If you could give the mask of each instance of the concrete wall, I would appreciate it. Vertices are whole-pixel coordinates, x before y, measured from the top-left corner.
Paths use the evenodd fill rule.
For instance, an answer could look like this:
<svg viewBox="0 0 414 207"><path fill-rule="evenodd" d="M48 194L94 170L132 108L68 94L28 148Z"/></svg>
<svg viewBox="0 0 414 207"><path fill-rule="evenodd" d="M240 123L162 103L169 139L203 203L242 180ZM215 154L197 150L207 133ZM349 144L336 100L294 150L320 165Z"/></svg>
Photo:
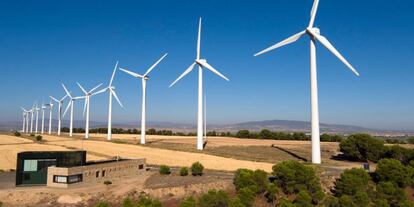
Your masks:
<svg viewBox="0 0 414 207"><path fill-rule="evenodd" d="M82 166L73 167L69 168L55 167L48 167L47 186L54 187L60 187L64 188L81 185L85 183L94 183L103 182L107 180L111 181L113 179L120 178L124 176L139 175L145 171L146 167L146 159L133 159L129 160L123 160L103 163L99 163ZM76 175L78 174L82 174L82 182L74 183L70 184L62 183L54 183L54 175L68 176L71 175Z"/></svg>

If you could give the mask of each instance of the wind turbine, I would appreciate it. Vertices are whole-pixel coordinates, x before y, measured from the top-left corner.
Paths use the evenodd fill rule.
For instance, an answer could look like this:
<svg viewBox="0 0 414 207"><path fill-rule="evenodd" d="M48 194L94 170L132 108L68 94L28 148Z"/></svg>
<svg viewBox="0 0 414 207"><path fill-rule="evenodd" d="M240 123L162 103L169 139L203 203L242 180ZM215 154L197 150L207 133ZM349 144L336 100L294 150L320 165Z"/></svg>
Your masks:
<svg viewBox="0 0 414 207"><path fill-rule="evenodd" d="M35 108L36 114L35 129L35 133L38 133L38 120L39 112L40 108L39 108L37 103L36 102Z"/></svg>
<svg viewBox="0 0 414 207"><path fill-rule="evenodd" d="M62 87L63 87L66 93L66 94L70 99L65 111L64 112L63 117L65 116L70 106L71 111L70 118L70 127L69 136L72 137L73 133L73 113L74 105L74 101L77 100L85 98L86 97L72 97L70 93L67 89L63 83L62 82Z"/></svg>
<svg viewBox="0 0 414 207"><path fill-rule="evenodd" d="M111 140L112 138L112 96L114 96L117 101L122 108L123 106L118 97L115 91L115 87L112 85L113 81L116 71L118 68L118 61L117 61L112 74L108 87L105 88L97 92L97 93L101 93L107 91L109 94L109 101L108 120L107 139L107 140Z"/></svg>
<svg viewBox="0 0 414 207"><path fill-rule="evenodd" d="M146 142L146 82L149 78L148 74L167 56L167 53L166 53L156 62L142 75L130 71L125 69L120 68L120 70L121 70L130 75L136 78L141 78L142 84L142 89L143 93L142 98L142 108L141 127L141 138L140 142L141 144L145 144Z"/></svg>
<svg viewBox="0 0 414 207"><path fill-rule="evenodd" d="M26 123L28 111L24 108L22 106L21 108L23 111L23 123L22 132L24 133L26 129Z"/></svg>
<svg viewBox="0 0 414 207"><path fill-rule="evenodd" d="M64 100L67 96L66 94L63 98L59 99L59 100L51 96L49 97L53 100L58 103L58 136L60 136L61 132L61 126L62 112L61 114L62 110L62 105ZM51 121L50 122L51 124ZM50 133L50 130L49 131Z"/></svg>
<svg viewBox="0 0 414 207"><path fill-rule="evenodd" d="M354 73L358 76L360 75L354 68L334 47L324 36L320 35L320 30L314 26L314 22L316 14L318 8L319 0L315 0L311 12L310 21L308 26L305 30L298 33L268 48L254 55L257 56L268 52L275 49L286 45L294 42L301 38L302 36L307 35L310 37L310 62L311 96L311 114L312 136L312 163L317 164L321 164L320 140L318 99L317 79L316 56L316 49L315 45L317 40L339 59L341 61Z"/></svg>
<svg viewBox="0 0 414 207"><path fill-rule="evenodd" d="M95 93L92 92L99 88L102 84L102 83L98 85L89 91L86 91L78 82L77 84L84 93L85 95L85 97L84 112L83 112L85 116L85 110L86 112L86 121L85 134L85 138L89 138L89 115L90 101L90 97L94 95L98 94L98 92L100 93L104 92L99 91Z"/></svg>
<svg viewBox="0 0 414 207"><path fill-rule="evenodd" d="M26 110L26 123L25 128L26 126L25 133L27 133L29 132L29 118L30 110Z"/></svg>
<svg viewBox="0 0 414 207"><path fill-rule="evenodd" d="M202 95L203 95L202 69L204 68L209 70L224 79L228 81L230 80L227 78L215 69L209 64L207 62L205 59L200 59L200 52L201 30L201 18L199 19L198 38L197 43L196 58L194 63L189 66L171 85L169 86L171 87L178 81L192 71L195 66L198 65L198 111L197 134L197 149L202 151L203 147L203 99Z"/></svg>
<svg viewBox="0 0 414 207"><path fill-rule="evenodd" d="M33 127L34 115L35 107L33 104L31 111L30 109L31 117L30 132L31 133L33 133Z"/></svg>
<svg viewBox="0 0 414 207"><path fill-rule="evenodd" d="M51 132L52 128L51 129L52 125L52 121L53 107L53 103L51 98L49 105L48 103L49 109L49 125L48 133L50 136Z"/></svg>
<svg viewBox="0 0 414 207"><path fill-rule="evenodd" d="M45 109L47 108L47 104L46 106L42 101L41 111L42 109L42 114L41 129L41 134L45 133L44 132L44 123Z"/></svg>

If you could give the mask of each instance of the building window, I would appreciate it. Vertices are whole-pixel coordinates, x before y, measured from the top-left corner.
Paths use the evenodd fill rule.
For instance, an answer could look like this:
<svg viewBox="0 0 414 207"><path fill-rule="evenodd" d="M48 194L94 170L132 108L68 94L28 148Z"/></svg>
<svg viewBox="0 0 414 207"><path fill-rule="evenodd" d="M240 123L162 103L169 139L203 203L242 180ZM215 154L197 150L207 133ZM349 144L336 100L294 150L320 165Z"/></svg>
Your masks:
<svg viewBox="0 0 414 207"><path fill-rule="evenodd" d="M54 182L57 183L67 183L67 176L65 176L55 175L54 178Z"/></svg>
<svg viewBox="0 0 414 207"><path fill-rule="evenodd" d="M99 178L99 171L96 171L96 178Z"/></svg>
<svg viewBox="0 0 414 207"><path fill-rule="evenodd" d="M106 171L104 169L102 172L102 177L105 177Z"/></svg>
<svg viewBox="0 0 414 207"><path fill-rule="evenodd" d="M23 171L28 172L33 172L37 171L38 165L38 161L36 160L24 160L24 166Z"/></svg>
<svg viewBox="0 0 414 207"><path fill-rule="evenodd" d="M142 164L140 164L139 167L140 170L144 168L144 165Z"/></svg>
<svg viewBox="0 0 414 207"><path fill-rule="evenodd" d="M69 184L73 183L82 182L82 178L83 178L82 174L78 174L76 175L72 175L68 176L68 182Z"/></svg>

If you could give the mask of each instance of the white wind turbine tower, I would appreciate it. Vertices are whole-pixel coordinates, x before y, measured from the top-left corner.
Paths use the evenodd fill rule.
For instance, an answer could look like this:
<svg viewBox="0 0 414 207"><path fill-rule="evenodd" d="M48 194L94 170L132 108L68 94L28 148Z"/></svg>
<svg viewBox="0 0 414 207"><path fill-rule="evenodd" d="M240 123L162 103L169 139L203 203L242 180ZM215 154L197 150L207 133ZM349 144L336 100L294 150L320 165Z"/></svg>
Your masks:
<svg viewBox="0 0 414 207"><path fill-rule="evenodd" d="M140 142L141 144L145 144L146 142L146 82L149 78L148 74L167 56L167 53L166 53L156 62L142 75L130 71L125 69L120 68L120 70L121 70L136 78L141 78L142 84L142 89L143 93L142 98L142 106L141 132L141 138Z"/></svg>
<svg viewBox="0 0 414 207"><path fill-rule="evenodd" d="M66 93L66 94L69 98L70 99L67 107L63 114L63 118L65 116L70 106L71 111L70 112L70 127L69 136L72 137L73 135L73 115L74 105L74 101L77 100L85 98L86 97L72 97L72 96L63 83L62 82L62 87L63 87Z"/></svg>
<svg viewBox="0 0 414 207"><path fill-rule="evenodd" d="M195 66L198 65L198 73L199 71L198 78L198 115L197 120L198 118L197 127L197 149L202 151L203 147L203 96L203 89L202 70L203 68L207 69L226 80L229 81L229 79L227 78L215 69L209 64L207 62L205 59L200 59L200 52L201 30L201 17L199 21L198 35L197 44L196 57L195 62L186 69L183 74L182 74L169 86L171 87L178 81L192 71Z"/></svg>
<svg viewBox="0 0 414 207"><path fill-rule="evenodd" d="M47 108L47 104L46 106L42 101L41 111L42 109L42 113L41 128L41 134L45 133L44 132L44 123L45 109Z"/></svg>
<svg viewBox="0 0 414 207"><path fill-rule="evenodd" d="M52 125L52 121L53 107L52 99L51 98L49 105L48 103L49 111L49 124L48 133L50 136L51 132L52 128L51 129Z"/></svg>
<svg viewBox="0 0 414 207"><path fill-rule="evenodd" d="M29 132L29 120L30 110L26 110L26 122L25 127L26 127L24 132L27 133Z"/></svg>
<svg viewBox="0 0 414 207"><path fill-rule="evenodd" d="M39 109L37 102L35 108L36 114L35 129L35 133L38 133L38 121L39 113L40 107Z"/></svg>
<svg viewBox="0 0 414 207"><path fill-rule="evenodd" d="M353 67L334 47L324 36L320 35L320 30L314 26L314 22L319 2L319 0L315 0L311 12L310 21L308 26L305 30L298 33L268 48L254 55L257 56L275 49L294 42L303 36L307 34L310 38L310 59L311 93L311 106L312 144L312 163L317 164L321 163L320 141L319 118L317 79L316 58L316 49L315 45L317 40L339 59L341 61L354 73L359 77L359 74Z"/></svg>
<svg viewBox="0 0 414 207"><path fill-rule="evenodd" d="M89 138L89 118L90 101L90 97L97 94L101 93L104 91L99 91L95 93L92 92L99 88L102 84L102 83L98 85L89 91L86 91L78 82L77 84L83 92L84 92L85 96L84 113L84 116L86 111L86 121L85 134L85 138Z"/></svg>
<svg viewBox="0 0 414 207"><path fill-rule="evenodd" d="M117 61L110 80L108 87L105 88L95 93L101 93L107 91L109 94L109 100L108 119L107 138L107 140L111 140L112 138L112 96L114 96L117 101L122 108L123 106L118 97L115 91L115 87L112 85L113 81L116 71L118 68L118 61Z"/></svg>
<svg viewBox="0 0 414 207"><path fill-rule="evenodd" d="M58 103L58 136L60 136L61 132L61 127L62 115L61 111L62 113L62 105L64 100L67 96L66 94L64 97L59 100L51 96L49 97L53 100ZM49 127L49 134L50 132L50 125ZM49 122L51 125L51 120ZM52 108L51 109L52 111ZM50 116L51 118L51 115Z"/></svg>

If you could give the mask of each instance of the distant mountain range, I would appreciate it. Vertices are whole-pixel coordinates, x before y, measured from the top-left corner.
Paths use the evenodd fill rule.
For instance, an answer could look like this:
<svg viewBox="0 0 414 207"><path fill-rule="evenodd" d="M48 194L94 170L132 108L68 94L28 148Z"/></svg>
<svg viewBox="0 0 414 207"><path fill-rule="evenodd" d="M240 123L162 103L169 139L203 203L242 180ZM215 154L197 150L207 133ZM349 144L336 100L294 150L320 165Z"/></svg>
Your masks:
<svg viewBox="0 0 414 207"><path fill-rule="evenodd" d="M264 121L254 121L231 124L216 125L208 124L207 128L210 131L214 130L217 131L227 131L234 132L242 129L246 129L252 131L259 131L263 129L267 129L275 131L296 132L301 132L310 133L310 122L304 121L276 120L266 120ZM320 123L320 129L322 133L335 133L346 134L360 132L369 133L375 135L395 136L414 135L414 131L400 131L372 129L356 126L349 125L329 124ZM165 129L183 132L196 132L196 124L185 124L166 122L147 122L147 128ZM7 131L21 129L23 123L19 122L0 122L0 131ZM122 123L113 123L113 127L120 128L140 128L140 122L124 122ZM107 127L107 122L97 122L91 121L90 126L92 128ZM84 121L74 121L74 127L84 128ZM64 120L61 126L69 126L69 120ZM57 120L53 120L54 126L57 122ZM40 120L39 122L39 130L40 128Z"/></svg>

